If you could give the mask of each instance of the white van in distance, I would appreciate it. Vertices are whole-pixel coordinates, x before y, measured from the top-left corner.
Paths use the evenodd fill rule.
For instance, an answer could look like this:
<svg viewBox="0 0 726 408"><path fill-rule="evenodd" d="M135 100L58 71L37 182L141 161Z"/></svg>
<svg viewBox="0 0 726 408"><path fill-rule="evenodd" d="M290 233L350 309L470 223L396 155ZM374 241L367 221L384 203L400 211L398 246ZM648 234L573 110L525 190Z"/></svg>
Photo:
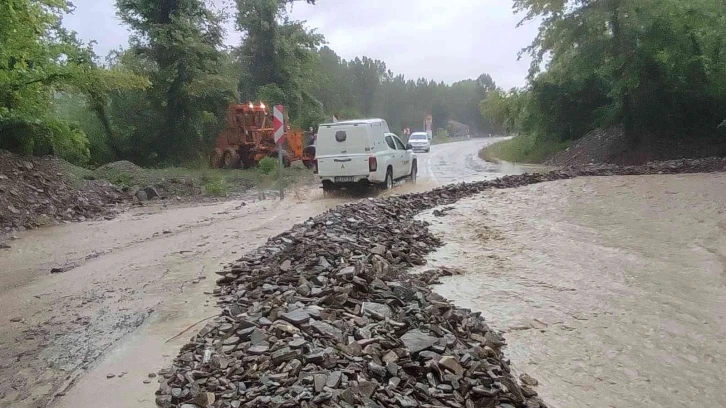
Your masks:
<svg viewBox="0 0 726 408"><path fill-rule="evenodd" d="M417 173L417 158L410 145L406 146L395 134L391 133L385 120L381 119L365 119L323 124L319 126L316 142L316 157L314 169L321 179L324 191L336 190L343 187L350 188L378 185L385 189L392 189L395 180L410 178L415 182Z"/></svg>

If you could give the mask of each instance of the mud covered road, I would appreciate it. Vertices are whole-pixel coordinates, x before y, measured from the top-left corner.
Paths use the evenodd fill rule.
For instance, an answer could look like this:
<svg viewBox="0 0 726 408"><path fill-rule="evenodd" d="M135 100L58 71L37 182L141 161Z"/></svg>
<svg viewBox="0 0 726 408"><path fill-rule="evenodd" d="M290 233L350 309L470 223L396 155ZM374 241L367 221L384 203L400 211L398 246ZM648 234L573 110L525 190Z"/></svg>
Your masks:
<svg viewBox="0 0 726 408"><path fill-rule="evenodd" d="M197 328L192 325L219 312L210 295L218 269L291 226L339 204L361 198L340 196L324 198L318 189L310 187L291 192L285 201L238 200L209 205L164 207L159 203L130 211L111 221L79 223L16 234L18 239L10 242L11 248L0 250L0 407L96 407L103 401L102 407L153 407L156 381L148 375L167 365ZM497 177L509 173L522 173L522 169L485 163L477 157L478 150L493 140L472 140L435 146L429 154L419 154L420 178L418 185L401 183L392 193L422 191L445 183Z"/></svg>
<svg viewBox="0 0 726 408"><path fill-rule="evenodd" d="M687 175L584 178L546 183L510 190L495 190L460 202L443 218L422 216L432 222L432 230L447 242L443 249L429 256L429 264L463 268L464 276L443 279L436 291L463 307L484 311L494 328L504 331L514 368L538 379L541 385L537 389L547 403L556 408L609 407L679 407L724 406L726 316L726 174L695 174Z"/></svg>
<svg viewBox="0 0 726 408"><path fill-rule="evenodd" d="M725 338L726 274L726 177L722 174L585 178L546 183L510 190L496 190L459 202L446 218L426 216L447 245L429 257L430 266L462 267L466 275L449 279L436 290L461 306L483 311L494 327L505 332L514 369L539 379L541 396L553 407L645 407L722 406L721 384L726 375L721 356L726 355ZM211 294L218 269L295 224L333 207L361 197L323 197L317 188L305 188L289 193L286 201L248 199L194 206L152 206L134 209L111 221L80 223L21 233L0 256L0 407L154 407L155 373L168 365L204 320L219 313ZM496 165L478 160L477 151L492 140L474 140L434 146L430 154L419 154L419 184L399 184L392 194L421 191L452 182L487 179L529 170L505 164Z"/></svg>

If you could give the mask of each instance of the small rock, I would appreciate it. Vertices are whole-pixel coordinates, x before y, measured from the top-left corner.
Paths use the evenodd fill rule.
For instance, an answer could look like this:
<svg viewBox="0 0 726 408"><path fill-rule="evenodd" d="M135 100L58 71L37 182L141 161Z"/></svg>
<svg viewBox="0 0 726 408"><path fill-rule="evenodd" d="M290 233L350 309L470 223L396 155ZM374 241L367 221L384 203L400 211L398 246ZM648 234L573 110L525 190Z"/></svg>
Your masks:
<svg viewBox="0 0 726 408"><path fill-rule="evenodd" d="M314 382L314 388L317 393L321 392L325 386L327 381L327 378L325 374L316 374L313 376Z"/></svg>
<svg viewBox="0 0 726 408"><path fill-rule="evenodd" d="M240 338L235 336L231 336L223 341L223 345L235 345L239 343L240 342Z"/></svg>
<svg viewBox="0 0 726 408"><path fill-rule="evenodd" d="M146 194L147 198L150 200L154 198L160 197L160 196L157 190L153 187L150 186L143 189L143 190Z"/></svg>
<svg viewBox="0 0 726 408"><path fill-rule="evenodd" d="M438 362L439 366L444 368L457 375L463 375L464 369L454 357L450 356L443 356Z"/></svg>
<svg viewBox="0 0 726 408"><path fill-rule="evenodd" d="M135 196L138 201L146 201L148 200L148 196L146 192L144 190L140 190L136 192Z"/></svg>
<svg viewBox="0 0 726 408"><path fill-rule="evenodd" d="M377 245L373 247L370 252L373 254L381 255L381 256L385 255L386 251L386 247L382 245Z"/></svg>
<svg viewBox="0 0 726 408"><path fill-rule="evenodd" d="M310 315L301 309L297 309L290 312L280 315L280 318L298 326L304 323L307 323L310 319Z"/></svg>
<svg viewBox="0 0 726 408"><path fill-rule="evenodd" d="M265 353L269 350L269 346L265 346L262 345L258 346L253 346L248 349L247 352L252 355L260 355Z"/></svg>
<svg viewBox="0 0 726 408"><path fill-rule="evenodd" d="M111 373L110 373L106 375L106 378L109 379L116 377L116 375Z"/></svg>
<svg viewBox="0 0 726 408"><path fill-rule="evenodd" d="M409 349L411 353L416 353L424 350L434 345L438 340L438 339L423 332L419 330L411 330L401 336L401 340L405 346Z"/></svg>
<svg viewBox="0 0 726 408"><path fill-rule="evenodd" d="M20 322L24 319L21 317L14 317L10 319L10 322L15 322L13 323Z"/></svg>
<svg viewBox="0 0 726 408"><path fill-rule="evenodd" d="M339 341L343 341L343 332L339 329L327 323L320 321L313 321L310 326L317 332L324 336L335 339Z"/></svg>
<svg viewBox="0 0 726 408"><path fill-rule="evenodd" d="M347 276L351 276L355 274L355 267L351 266L341 269L336 275L337 276L342 276L340 277Z"/></svg>
<svg viewBox="0 0 726 408"><path fill-rule="evenodd" d="M336 388L340 385L342 377L342 372L340 371L334 371L329 374L329 375L327 379L326 386L332 388Z"/></svg>
<svg viewBox="0 0 726 408"><path fill-rule="evenodd" d="M373 381L359 381L358 385L358 389L360 393L363 398L370 398L375 392L378 386L378 383Z"/></svg>
<svg viewBox="0 0 726 408"><path fill-rule="evenodd" d="M522 383L523 384L528 386L533 387L537 386L539 384L537 380L526 373L522 374L521 374L519 378Z"/></svg>
<svg viewBox="0 0 726 408"><path fill-rule="evenodd" d="M271 362L274 364L279 364L293 359L297 357L301 356L301 352L298 350L294 350L288 347L285 347L272 353L271 358Z"/></svg>
<svg viewBox="0 0 726 408"><path fill-rule="evenodd" d="M363 314L371 315L378 320L383 320L392 316L392 312L389 306L383 304L372 302L363 302L362 306L362 310Z"/></svg>
<svg viewBox="0 0 726 408"><path fill-rule="evenodd" d="M288 342L289 347L293 349L297 349L302 347L306 344L309 343L303 338L296 338L289 343Z"/></svg>
<svg viewBox="0 0 726 408"><path fill-rule="evenodd" d="M392 350L387 353L386 353L382 359L383 362L385 363L389 363L398 361L399 358L397 354Z"/></svg>
<svg viewBox="0 0 726 408"><path fill-rule="evenodd" d="M161 395L156 397L155 401L157 406L161 408L170 408L172 405L172 397L168 395ZM199 407L194 407L197 408Z"/></svg>

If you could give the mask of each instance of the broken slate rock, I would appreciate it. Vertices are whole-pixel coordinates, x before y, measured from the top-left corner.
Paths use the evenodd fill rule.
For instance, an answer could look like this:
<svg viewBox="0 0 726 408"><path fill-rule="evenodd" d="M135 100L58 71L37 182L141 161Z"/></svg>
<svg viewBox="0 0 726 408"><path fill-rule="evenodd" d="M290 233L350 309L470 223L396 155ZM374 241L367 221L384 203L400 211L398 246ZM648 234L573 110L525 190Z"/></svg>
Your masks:
<svg viewBox="0 0 726 408"><path fill-rule="evenodd" d="M373 302L363 302L362 307L363 314L366 314L372 316L378 320L383 320L392 316L392 312L390 307L384 304L377 303Z"/></svg>
<svg viewBox="0 0 726 408"><path fill-rule="evenodd" d="M301 352L298 350L294 350L288 347L285 347L272 353L271 358L271 362L274 364L279 364L283 362L289 361L301 355Z"/></svg>
<svg viewBox="0 0 726 408"><path fill-rule="evenodd" d="M438 365L457 375L463 375L464 369L454 357L450 356L444 356L438 361Z"/></svg>
<svg viewBox="0 0 726 408"><path fill-rule="evenodd" d="M325 322L319 321L313 321L311 324L312 329L313 329L320 334L329 338L335 339L339 341L343 341L343 332L339 329L332 325Z"/></svg>
<svg viewBox="0 0 726 408"><path fill-rule="evenodd" d="M310 315L301 309L297 309L290 312L280 315L280 318L285 320L297 326L308 322L310 318Z"/></svg>
<svg viewBox="0 0 726 408"><path fill-rule="evenodd" d="M401 336L401 340L405 346L409 349L411 353L416 353L424 350L434 345L439 339L435 337L429 335L420 330L411 330Z"/></svg>
<svg viewBox="0 0 726 408"><path fill-rule="evenodd" d="M269 350L269 346L251 346L247 351L249 354L254 355L260 355L265 353Z"/></svg>
<svg viewBox="0 0 726 408"><path fill-rule="evenodd" d="M316 374L313 376L314 382L314 388L317 393L321 392L325 386L327 381L327 378L325 374Z"/></svg>

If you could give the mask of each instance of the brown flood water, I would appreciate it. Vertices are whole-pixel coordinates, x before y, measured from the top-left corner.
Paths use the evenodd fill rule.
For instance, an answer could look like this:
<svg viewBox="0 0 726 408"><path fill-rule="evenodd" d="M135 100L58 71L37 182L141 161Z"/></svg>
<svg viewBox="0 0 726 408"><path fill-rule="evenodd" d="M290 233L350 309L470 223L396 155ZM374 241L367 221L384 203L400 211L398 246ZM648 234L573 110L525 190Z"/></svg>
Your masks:
<svg viewBox="0 0 726 408"><path fill-rule="evenodd" d="M677 407L726 406L726 364L726 184L726 174L698 175L584 178L535 185L513 190L492 191L459 203L445 218L422 216L433 223L432 230L446 240L446 246L430 256L431 264L459 267L466 271L466 276L447 278L436 290L461 306L481 310L494 328L504 331L515 371L528 373L540 381L539 392L551 406L562 408L601 407Z"/></svg>

